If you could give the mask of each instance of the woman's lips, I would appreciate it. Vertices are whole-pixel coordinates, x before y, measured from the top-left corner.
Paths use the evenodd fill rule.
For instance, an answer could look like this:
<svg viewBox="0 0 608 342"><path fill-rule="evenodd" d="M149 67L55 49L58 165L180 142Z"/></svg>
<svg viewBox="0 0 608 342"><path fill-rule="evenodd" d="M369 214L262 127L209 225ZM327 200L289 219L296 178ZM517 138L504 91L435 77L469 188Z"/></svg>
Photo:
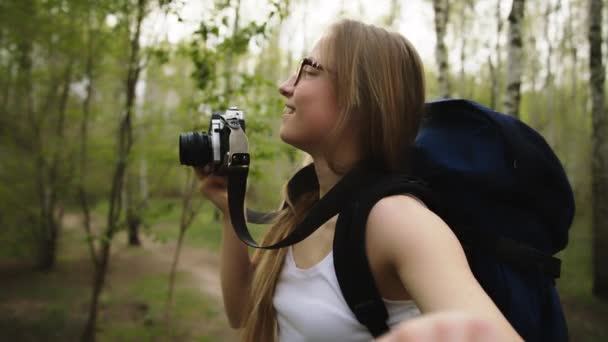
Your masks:
<svg viewBox="0 0 608 342"><path fill-rule="evenodd" d="M289 105L285 105L284 112L283 114L293 114L295 112L295 108L294 107Z"/></svg>

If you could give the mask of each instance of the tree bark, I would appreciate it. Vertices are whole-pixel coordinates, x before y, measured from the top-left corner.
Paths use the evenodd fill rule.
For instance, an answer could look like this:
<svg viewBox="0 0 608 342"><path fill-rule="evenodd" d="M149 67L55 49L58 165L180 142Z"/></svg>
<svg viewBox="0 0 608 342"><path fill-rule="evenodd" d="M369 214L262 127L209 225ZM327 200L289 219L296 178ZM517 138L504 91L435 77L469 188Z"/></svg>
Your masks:
<svg viewBox="0 0 608 342"><path fill-rule="evenodd" d="M101 250L99 257L99 266L95 270L93 290L89 314L81 340L86 341L94 341L97 322L97 313L100 294L104 286L109 262L112 239L119 226L119 222L122 204L122 195L129 158L133 144L132 129L133 103L135 96L135 87L141 70L140 59L140 42L142 22L145 16L147 0L138 0L137 3L135 24L133 33L130 37L130 53L126 81L126 98L125 111L120 123L118 139L118 152L116 165L114 171L109 199L109 206L107 218L107 225L100 242Z"/></svg>
<svg viewBox="0 0 608 342"><path fill-rule="evenodd" d="M589 60L592 124L592 163L591 167L592 177L593 217L592 219L593 235L593 294L601 298L608 299L608 269L605 264L608 259L608 115L605 106L604 92L605 88L605 67L603 63L602 46L602 24L603 4L602 0L589 0L589 29L588 33L589 47Z"/></svg>
<svg viewBox="0 0 608 342"><path fill-rule="evenodd" d="M103 246L101 252L101 257L99 260L99 264L97 268L95 268L94 277L92 299L89 309L89 316L82 336L80 341L87 342L95 341L96 337L95 335L96 331L97 316L99 300L101 292L105 283L105 279L109 260L108 256L110 249L110 244L105 243Z"/></svg>
<svg viewBox="0 0 608 342"><path fill-rule="evenodd" d="M131 165L128 169L125 177L124 196L124 201L126 205L126 219L128 234L128 246L140 246L141 242L139 236L139 229L141 222L140 204L137 198L137 184L135 172Z"/></svg>
<svg viewBox="0 0 608 342"><path fill-rule="evenodd" d="M435 30L436 32L436 47L435 52L438 69L439 97L446 98L450 97L449 70L447 49L445 43L445 37L447 29L447 25L449 16L449 4L447 0L433 0Z"/></svg>
<svg viewBox="0 0 608 342"><path fill-rule="evenodd" d="M49 168L45 168L39 171L47 174L41 184L39 196L41 196L42 210L43 237L38 265L41 270L49 270L55 267L56 259L57 242L61 229L61 221L63 214L63 208L61 204L63 188L65 188L66 182L65 168L66 162L63 157L63 148L65 128L65 119L74 62L71 57L64 73L58 108L58 115L57 120L53 134L54 139L52 156ZM41 149L38 153L44 153Z"/></svg>
<svg viewBox="0 0 608 342"><path fill-rule="evenodd" d="M234 56L231 48L230 50L226 52L225 63L225 87L226 105L230 106L234 104L230 103L232 95L233 89L233 80L232 76L234 67ZM237 0L235 8L235 15L233 23L232 39L235 39L239 29L240 14L241 6L241 0Z"/></svg>
<svg viewBox="0 0 608 342"><path fill-rule="evenodd" d="M460 40L460 62L459 87L455 92L459 97L466 98L471 98L472 96L465 67L468 57L467 53L468 45L470 41L467 29L470 19L469 13L475 13L475 4L469 0L465 0L461 5L459 14L460 20L460 26L459 30Z"/></svg>
<svg viewBox="0 0 608 342"><path fill-rule="evenodd" d="M544 23L544 37L546 37L547 53L544 65L546 72L543 89L545 101L544 109L546 113L557 113L556 109L559 105L554 98L556 92L554 71L553 64L553 60L555 52L555 47L553 42L557 38L551 36L550 29L554 22L558 22L554 17L560 12L561 6L561 0L558 0L554 5L553 0L549 0L546 5ZM557 114L551 119L546 119L545 122L548 129L547 130L546 137L548 141L556 150L560 150L557 145L558 141L558 135L557 131L559 123L558 120L561 114ZM557 23L554 27L556 31L561 29Z"/></svg>
<svg viewBox="0 0 608 342"><path fill-rule="evenodd" d="M92 25L91 8L88 8L87 33L87 55L85 67L85 78L87 79L86 94L82 104L82 117L80 127L79 174L77 188L84 220L83 227L85 231L87 244L91 260L96 269L100 267L95 247L94 238L91 228L91 218L89 200L86 191L85 180L88 174L88 155L87 151L88 145L88 129L90 114L90 107L94 92L94 83L95 75L93 59L94 55L94 48L93 39L94 31L91 26Z"/></svg>
<svg viewBox="0 0 608 342"><path fill-rule="evenodd" d="M169 281L169 288L165 310L165 322L169 332L171 330L171 317L177 268L185 234L192 223L199 209L193 207L193 199L196 188L197 180L193 175L190 169L186 181L184 191L182 195L182 209L180 221L180 229L176 248L170 272Z"/></svg>
<svg viewBox="0 0 608 342"><path fill-rule="evenodd" d="M495 56L497 61L493 62L491 56L488 56L488 60L490 69L491 87L491 98L490 102L491 108L496 108L494 109L501 110L498 108L499 98L499 91L500 83L499 74L502 68L502 56L501 52L500 39L502 32L503 27L503 23L501 15L501 0L497 0L495 9L496 31L496 35L494 47Z"/></svg>
<svg viewBox="0 0 608 342"><path fill-rule="evenodd" d="M521 84L523 56L522 45L522 26L525 10L525 0L513 0L512 8L509 16L508 47L508 51L506 73L506 79L507 83L506 94L504 104L504 111L516 117L519 117L519 112L521 92Z"/></svg>

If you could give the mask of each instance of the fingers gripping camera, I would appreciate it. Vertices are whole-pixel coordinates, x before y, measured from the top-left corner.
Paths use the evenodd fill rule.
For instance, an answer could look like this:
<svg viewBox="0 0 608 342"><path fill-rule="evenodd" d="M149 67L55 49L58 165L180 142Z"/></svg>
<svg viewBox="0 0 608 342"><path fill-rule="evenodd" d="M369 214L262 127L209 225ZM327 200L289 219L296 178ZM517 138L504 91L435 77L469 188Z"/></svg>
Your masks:
<svg viewBox="0 0 608 342"><path fill-rule="evenodd" d="M180 163L183 165L202 167L209 165L213 173L222 174L233 168L248 168L250 160L248 146L248 141L245 131L245 122L243 112L236 107L231 107L223 113L213 113L210 121L208 133L202 132L188 132L180 134L179 139L179 151Z"/></svg>

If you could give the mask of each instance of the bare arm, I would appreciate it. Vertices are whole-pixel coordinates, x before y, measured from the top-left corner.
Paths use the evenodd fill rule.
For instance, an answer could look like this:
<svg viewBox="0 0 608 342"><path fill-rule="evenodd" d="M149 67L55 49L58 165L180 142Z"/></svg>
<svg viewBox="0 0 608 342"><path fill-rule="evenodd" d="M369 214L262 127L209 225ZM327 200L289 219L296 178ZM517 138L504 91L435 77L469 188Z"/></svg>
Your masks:
<svg viewBox="0 0 608 342"><path fill-rule="evenodd" d="M367 236L368 246L381 253L380 257L393 267L404 286L411 295L423 313L429 313L449 311L458 311L485 318L497 327L500 341L513 341L522 340L482 288L474 277L470 269L460 243L446 223L416 200L408 196L392 196L379 201L371 211L367 224Z"/></svg>
<svg viewBox="0 0 608 342"><path fill-rule="evenodd" d="M223 220L223 236L221 250L220 272L223 298L225 310L231 327L236 328L241 327L243 310L249 298L249 291L253 274L253 267L249 256L247 247L237 236L230 221L230 217L226 213Z"/></svg>
<svg viewBox="0 0 608 342"><path fill-rule="evenodd" d="M448 341L471 342L475 341L479 342L483 341L492 342L499 340L499 329L494 325L483 318L460 312L445 312L428 314L421 317L403 322L375 341L378 342L435 342Z"/></svg>
<svg viewBox="0 0 608 342"><path fill-rule="evenodd" d="M225 178L212 175L210 175L201 169L196 169L198 177L201 181L201 191L223 214L223 235L220 254L221 259L220 264L220 274L224 306L227 317L232 328L241 328L243 311L249 298L249 291L253 274L253 268L251 260L248 253L248 249L246 245L242 243L235 233L231 222L228 208L226 187L227 183Z"/></svg>

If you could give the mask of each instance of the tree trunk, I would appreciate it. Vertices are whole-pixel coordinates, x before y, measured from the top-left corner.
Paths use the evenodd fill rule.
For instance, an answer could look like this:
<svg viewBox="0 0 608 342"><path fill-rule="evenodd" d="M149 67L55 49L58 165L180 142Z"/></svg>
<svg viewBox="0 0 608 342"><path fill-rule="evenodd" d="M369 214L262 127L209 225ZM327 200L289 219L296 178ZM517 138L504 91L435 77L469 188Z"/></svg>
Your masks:
<svg viewBox="0 0 608 342"><path fill-rule="evenodd" d="M9 122L16 119L24 116L29 119L33 114L33 86L32 79L33 65L32 52L34 36L34 24L25 22L21 28L24 32L20 35L17 43L16 60L17 67L16 82L16 95L13 91L14 98L6 100L13 103L14 111L8 119ZM21 12L28 13L33 17L36 16L37 9L33 0L26 0L18 2Z"/></svg>
<svg viewBox="0 0 608 342"><path fill-rule="evenodd" d="M141 241L139 237L139 230L141 223L140 213L136 209L132 208L127 210L127 214L128 236L128 245L134 247L141 246Z"/></svg>
<svg viewBox="0 0 608 342"><path fill-rule="evenodd" d="M197 180L190 169L187 177L185 189L182 195L182 209L180 221L180 230L176 248L170 272L169 283L169 288L165 310L165 322L169 332L171 330L171 317L177 268L185 234L192 223L196 215L198 210L193 207L193 198L196 188Z"/></svg>
<svg viewBox="0 0 608 342"><path fill-rule="evenodd" d="M56 125L53 134L52 153L51 162L49 167L43 167L39 172L45 173L44 180L41 184L39 196L41 196L42 209L43 239L42 248L37 266L42 270L49 270L55 267L56 259L57 242L61 229L61 219L63 215L63 208L61 204L64 189L68 178L65 174L67 161L63 157L63 150L65 127L65 119L70 87L72 79L73 65L74 61L71 58L64 73L58 106L58 115ZM44 153L41 148L38 153Z"/></svg>
<svg viewBox="0 0 608 342"><path fill-rule="evenodd" d="M233 85L233 80L232 76L234 68L234 54L231 49L225 52L226 53L225 60L225 86L226 106L232 106L233 104L229 102L232 101ZM237 0L235 8L235 15L233 25L232 39L235 39L239 29L240 14L241 6L241 0Z"/></svg>
<svg viewBox="0 0 608 342"><path fill-rule="evenodd" d="M6 65L3 66L5 74L0 79L0 134L5 135L7 127L10 123L8 116L10 115L9 109L10 107L9 103L9 99L11 96L11 91L14 85L13 80L13 70L14 66L13 60L7 58Z"/></svg>
<svg viewBox="0 0 608 342"><path fill-rule="evenodd" d="M467 53L469 38L467 28L469 24L470 16L468 13L475 13L474 6L476 5L469 0L465 0L461 5L459 14L460 20L460 24L459 33L461 41L460 42L460 65L459 86L457 91L455 91L458 96L464 98L471 98L472 96L467 78L466 67L466 62L468 58Z"/></svg>
<svg viewBox="0 0 608 342"><path fill-rule="evenodd" d="M141 242L139 236L139 229L141 221L139 208L140 206L137 199L137 186L136 177L131 167L129 169L126 176L125 183L124 194L126 206L126 215L128 234L128 246L140 246Z"/></svg>
<svg viewBox="0 0 608 342"><path fill-rule="evenodd" d="M126 173L125 186L124 190L126 210L126 218L128 234L128 245L134 247L141 246L140 231L142 221L142 209L144 208L147 198L140 195L144 190L145 184L147 181L144 177L141 167L136 170L136 163L128 166ZM137 66L137 74L131 80L127 82L127 111L134 114L130 116L136 120L141 120L143 113L143 101L145 97L145 91L144 94L137 94L137 89L143 89L139 87L143 85L145 89L145 80L146 76L139 66L143 57L137 56L136 60L131 61ZM136 130L131 128L131 135L136 136L141 134L140 129ZM143 158L141 162L146 162Z"/></svg>
<svg viewBox="0 0 608 342"><path fill-rule="evenodd" d="M49 235L45 236L41 239L38 254L38 261L37 268L42 271L48 271L53 269L55 265L56 261L57 235L53 231L57 230L53 226L53 222L47 222L49 221L43 223L45 228L43 229L48 230Z"/></svg>
<svg viewBox="0 0 608 342"><path fill-rule="evenodd" d="M570 94L572 103L578 103L578 79L579 75L578 68L578 45L575 39L575 30L574 26L575 10L574 6L568 1L568 12L567 23L565 33L565 38L566 40L565 45L567 46L565 54L564 52L564 57L570 57L571 59L572 65L570 78L571 84Z"/></svg>
<svg viewBox="0 0 608 342"><path fill-rule="evenodd" d="M114 171L109 199L109 206L107 218L107 225L101 241L101 252L99 258L99 267L96 268L95 272L91 304L88 319L81 339L86 342L95 340L95 333L97 322L97 314L99 298L105 284L106 275L109 262L111 245L114 234L118 228L122 203L121 198L130 155L133 143L132 132L133 101L135 97L135 87L141 70L140 59L140 45L141 27L146 11L146 0L137 0L136 19L133 33L130 37L130 53L126 81L126 88L127 94L126 98L125 111L119 126L117 163Z"/></svg>
<svg viewBox="0 0 608 342"><path fill-rule="evenodd" d="M104 285L108 267L110 243L103 242L103 247L101 251L101 257L99 261L98 267L95 268L94 277L93 288L91 302L89 309L89 315L81 340L83 342L88 342L95 341L96 337L96 329L97 315L100 295Z"/></svg>
<svg viewBox="0 0 608 342"><path fill-rule="evenodd" d="M88 145L88 129L90 114L90 108L94 90L94 65L93 61L94 55L94 51L92 21L91 13L93 9L87 8L88 13L87 28L86 32L87 36L87 54L85 68L85 79L87 80L86 93L82 106L82 118L80 128L79 174L77 188L79 198L84 220L83 225L90 257L95 269L99 268L99 263L95 247L93 234L91 228L91 218L89 200L86 192L85 183L88 173L87 163L88 159L87 149Z"/></svg>
<svg viewBox="0 0 608 342"><path fill-rule="evenodd" d="M509 16L508 49L506 76L507 86L504 107L505 112L513 115L519 118L519 112L521 92L522 62L523 64L522 37L522 25L524 14L525 0L513 0L512 8Z"/></svg>
<svg viewBox="0 0 608 342"><path fill-rule="evenodd" d="M502 58L500 42L500 38L502 33L503 23L501 15L501 0L496 0L495 14L496 26L496 35L493 49L496 57L495 61L492 60L491 54L488 55L488 62L490 74L491 91L490 98L490 108L491 108L501 111L498 107L499 101L499 95L500 81L499 77L502 66ZM490 49L490 43L488 43L488 49Z"/></svg>
<svg viewBox="0 0 608 342"><path fill-rule="evenodd" d="M553 0L549 0L546 5L544 23L544 37L546 37L547 53L544 65L546 72L543 88L545 101L544 106L544 112L546 116L549 113L557 113L559 106L555 98L556 89L554 84L555 80L553 66L553 60L555 49L554 42L558 38L551 36L551 28L554 22L558 23L553 28L558 32L561 28L559 24L555 17L560 11L561 5L561 0L557 0L557 4L553 4ZM558 140L558 136L556 130L558 129L560 113L549 118L545 117L544 124L547 128L546 133L546 137L551 146L557 150L562 150L557 146Z"/></svg>
<svg viewBox="0 0 608 342"><path fill-rule="evenodd" d="M590 84L592 120L592 182L593 216L592 220L593 232L593 294L601 298L608 299L608 269L605 264L608 259L608 116L604 96L605 68L603 64L602 45L602 23L603 5L602 0L590 0L589 7L589 29L588 36L590 49L589 54Z"/></svg>
<svg viewBox="0 0 608 342"><path fill-rule="evenodd" d="M436 58L438 69L439 97L446 98L450 97L449 70L447 49L445 43L445 37L447 29L447 25L449 16L448 0L433 0L435 30L436 32Z"/></svg>

